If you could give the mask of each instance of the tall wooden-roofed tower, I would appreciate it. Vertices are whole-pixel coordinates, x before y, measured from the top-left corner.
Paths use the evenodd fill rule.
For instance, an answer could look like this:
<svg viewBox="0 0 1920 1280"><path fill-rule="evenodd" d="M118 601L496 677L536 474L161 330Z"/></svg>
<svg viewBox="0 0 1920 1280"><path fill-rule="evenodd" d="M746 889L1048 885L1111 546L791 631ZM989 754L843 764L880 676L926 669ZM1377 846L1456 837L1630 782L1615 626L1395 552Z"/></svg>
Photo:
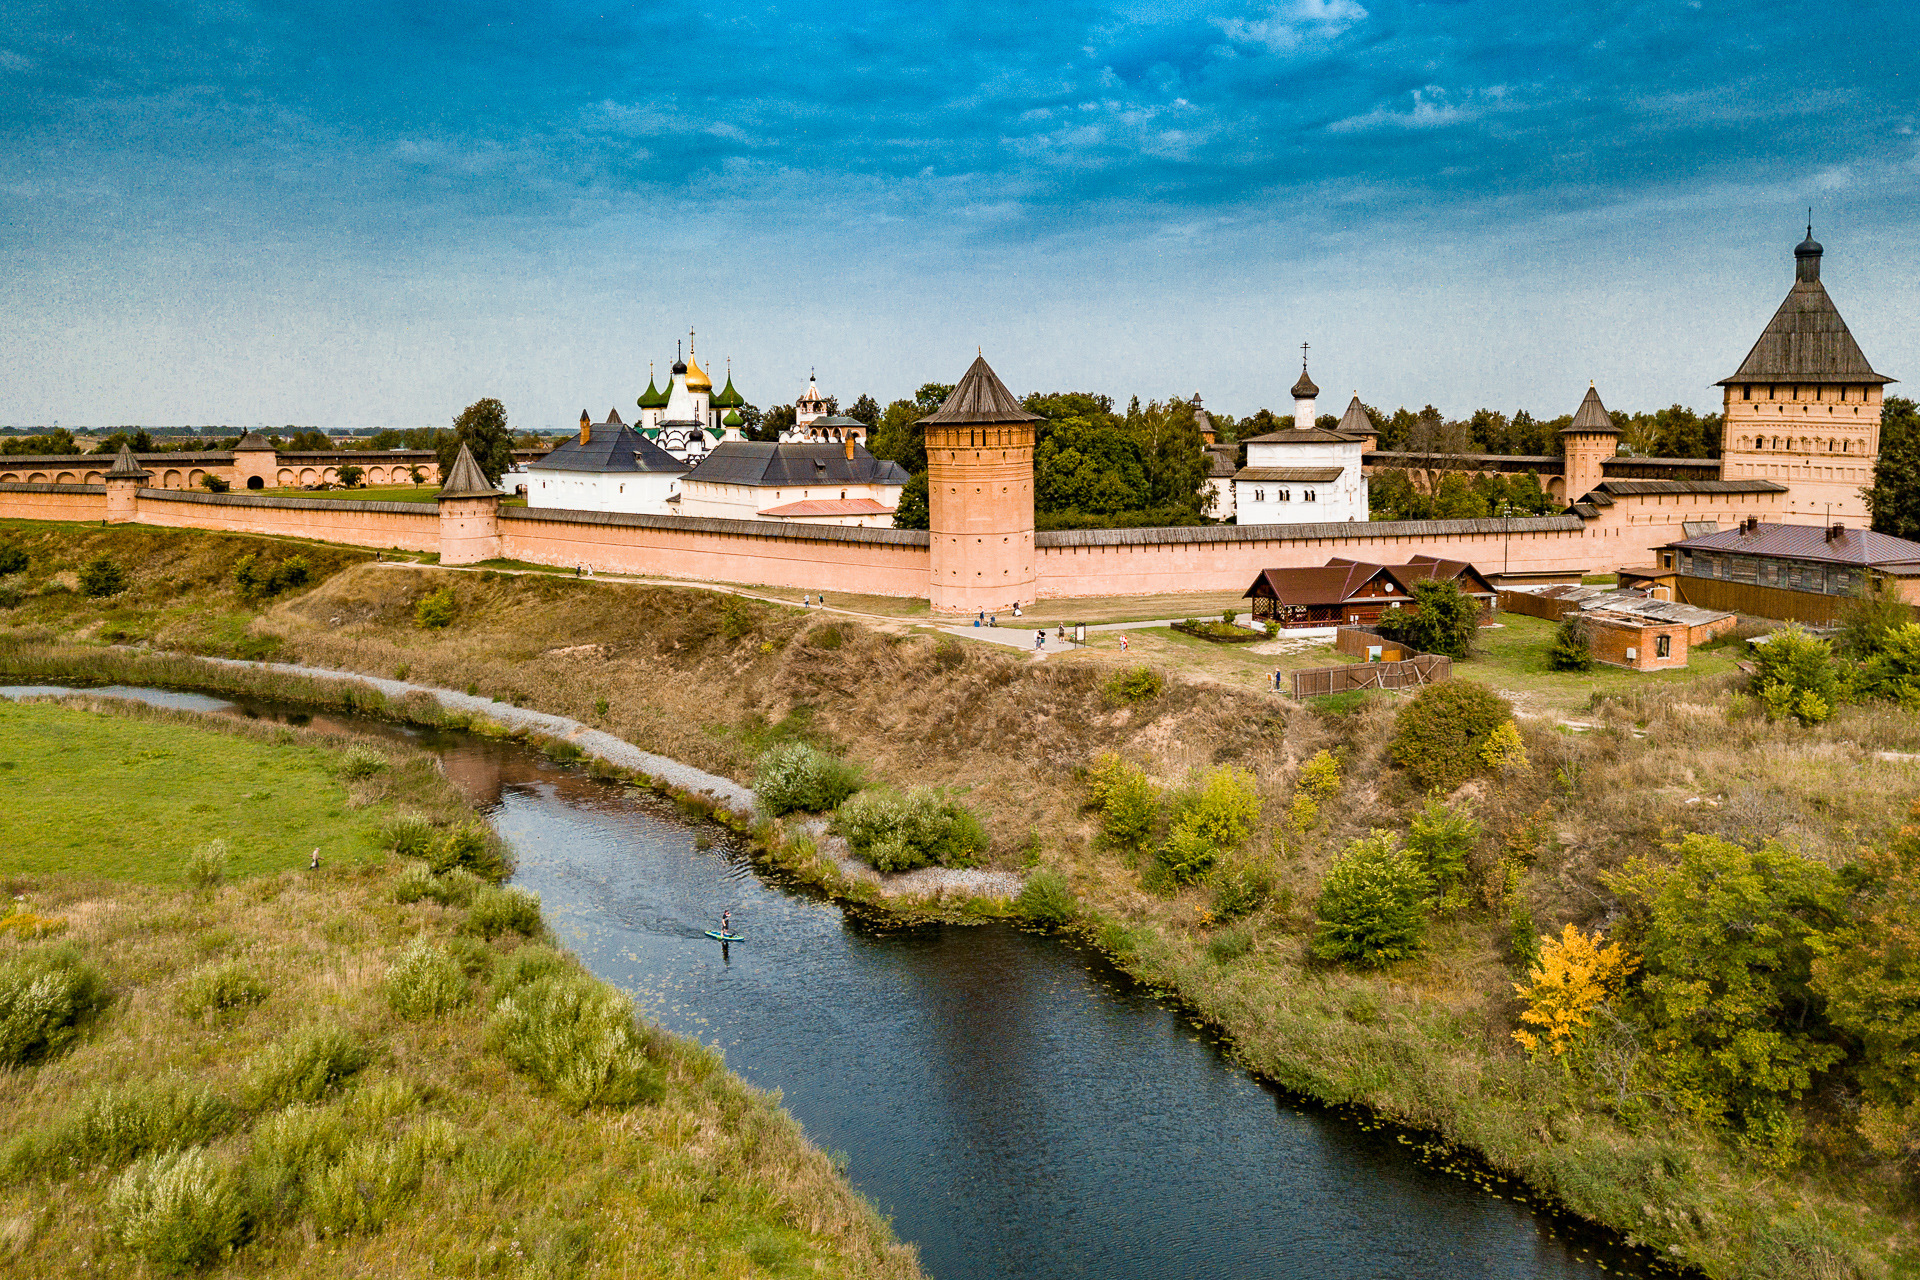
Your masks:
<svg viewBox="0 0 1920 1280"><path fill-rule="evenodd" d="M955 613L1004 612L1013 604L1032 604L1036 593L1033 472L1036 415L1027 412L982 358L977 358L938 411L923 420L928 467L931 580L929 598L933 611Z"/></svg>
<svg viewBox="0 0 1920 1280"><path fill-rule="evenodd" d="M1795 248L1796 280L1775 315L1736 373L1718 383L1724 390L1722 479L1771 479L1789 487L1783 516L1796 523L1824 523L1827 518L1865 524L1869 514L1860 491L1870 485L1878 453L1884 387L1895 380L1873 370L1819 279L1823 247L1813 239L1809 225L1807 238Z"/></svg>

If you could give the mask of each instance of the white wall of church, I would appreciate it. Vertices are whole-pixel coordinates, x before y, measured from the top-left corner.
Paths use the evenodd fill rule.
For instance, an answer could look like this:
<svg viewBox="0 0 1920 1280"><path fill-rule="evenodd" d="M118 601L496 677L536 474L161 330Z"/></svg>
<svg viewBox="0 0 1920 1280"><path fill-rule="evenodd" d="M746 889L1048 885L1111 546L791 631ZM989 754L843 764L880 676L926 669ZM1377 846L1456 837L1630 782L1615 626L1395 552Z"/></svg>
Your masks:
<svg viewBox="0 0 1920 1280"><path fill-rule="evenodd" d="M1234 480L1234 511L1239 525L1288 524L1363 521L1370 519L1367 481L1362 469L1362 443L1361 442L1247 443L1247 468L1342 468L1339 479L1321 483Z"/></svg>
<svg viewBox="0 0 1920 1280"><path fill-rule="evenodd" d="M795 502L813 500L869 498L889 508L897 508L903 485L845 484L794 486L780 488L726 484L690 479L684 487L678 509L681 515L739 519L758 519L760 511ZM822 523L846 523L840 520L829 520Z"/></svg>
<svg viewBox="0 0 1920 1280"><path fill-rule="evenodd" d="M559 470L542 470L537 465L528 467L525 480L529 507L645 514L668 514L672 509L666 500L679 489L680 475L668 472L618 472L596 473Z"/></svg>

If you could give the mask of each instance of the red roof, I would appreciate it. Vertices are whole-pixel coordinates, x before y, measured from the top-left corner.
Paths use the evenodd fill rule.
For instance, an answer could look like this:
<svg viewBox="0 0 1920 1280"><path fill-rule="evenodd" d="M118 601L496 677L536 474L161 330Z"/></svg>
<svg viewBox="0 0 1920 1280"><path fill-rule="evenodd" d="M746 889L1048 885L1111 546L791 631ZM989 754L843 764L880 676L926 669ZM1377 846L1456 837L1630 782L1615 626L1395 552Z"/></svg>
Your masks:
<svg viewBox="0 0 1920 1280"><path fill-rule="evenodd" d="M1428 580L1457 582L1463 592L1469 595L1491 597L1496 594L1490 582L1469 562L1445 559L1425 554L1411 556L1406 564L1389 566L1396 578L1410 590L1413 583ZM1362 564L1369 563L1336 556L1328 564Z"/></svg>
<svg viewBox="0 0 1920 1280"><path fill-rule="evenodd" d="M871 498L852 498L797 501L757 512L762 516L785 518L873 515L892 515L896 511Z"/></svg>
<svg viewBox="0 0 1920 1280"><path fill-rule="evenodd" d="M1920 544L1866 529L1842 528L1838 537L1830 538L1828 526L1760 523L1750 531L1740 527L1669 543L1662 549L1678 548L1693 551L1719 551L1764 557L1776 557L1855 565L1890 566L1920 561Z"/></svg>
<svg viewBox="0 0 1920 1280"><path fill-rule="evenodd" d="M1378 565L1334 562L1324 566L1264 570L1242 598L1270 598L1285 605L1320 605L1343 604L1357 597L1371 584L1378 582L1385 590L1365 598L1390 603L1404 603L1410 599L1407 588L1389 568Z"/></svg>

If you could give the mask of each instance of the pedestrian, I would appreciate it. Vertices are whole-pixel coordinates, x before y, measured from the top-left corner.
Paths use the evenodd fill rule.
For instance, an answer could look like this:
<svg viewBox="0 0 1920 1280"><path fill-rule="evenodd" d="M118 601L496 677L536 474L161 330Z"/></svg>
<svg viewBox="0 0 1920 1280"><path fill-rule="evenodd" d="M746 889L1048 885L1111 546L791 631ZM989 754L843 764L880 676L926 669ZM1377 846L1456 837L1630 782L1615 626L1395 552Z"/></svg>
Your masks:
<svg viewBox="0 0 1920 1280"><path fill-rule="evenodd" d="M1120 636L1120 647L1123 653L1128 651L1130 647L1128 637L1123 631Z"/></svg>
<svg viewBox="0 0 1920 1280"><path fill-rule="evenodd" d="M997 613L990 617L988 626L997 628Z"/></svg>
<svg viewBox="0 0 1920 1280"><path fill-rule="evenodd" d="M319 850L317 847L313 849L310 862L310 870L319 870Z"/></svg>
<svg viewBox="0 0 1920 1280"><path fill-rule="evenodd" d="M1036 631L1035 646L1036 650L1043 650L1046 639L1046 635L1043 628Z"/></svg>
<svg viewBox="0 0 1920 1280"><path fill-rule="evenodd" d="M825 606L825 601L824 594L821 594L818 601L820 606L823 607Z"/></svg>

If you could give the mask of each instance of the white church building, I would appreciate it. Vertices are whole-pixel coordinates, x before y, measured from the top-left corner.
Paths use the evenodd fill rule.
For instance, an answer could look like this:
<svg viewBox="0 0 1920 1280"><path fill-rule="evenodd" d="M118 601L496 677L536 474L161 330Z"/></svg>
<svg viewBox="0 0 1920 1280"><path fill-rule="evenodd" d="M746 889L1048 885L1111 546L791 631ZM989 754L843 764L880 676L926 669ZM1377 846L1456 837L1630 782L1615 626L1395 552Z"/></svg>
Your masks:
<svg viewBox="0 0 1920 1280"><path fill-rule="evenodd" d="M594 424L583 410L579 432L540 458L502 477L517 489L524 489L529 507L670 515L679 495L679 483L691 466L623 423L616 409L610 411L606 422Z"/></svg>
<svg viewBox="0 0 1920 1280"><path fill-rule="evenodd" d="M659 389L651 373L647 390L636 400L640 415L633 428L641 435L682 462L695 463L722 439L743 440L743 420L738 411L748 403L735 389L729 368L725 390L715 394L709 376L700 368L694 355L690 336L686 359L675 358L666 389Z"/></svg>
<svg viewBox="0 0 1920 1280"><path fill-rule="evenodd" d="M1369 497L1362 456L1371 447L1375 431L1356 393L1335 430L1317 427L1315 408L1319 391L1308 375L1304 358L1300 378L1292 389L1295 405L1295 427L1245 439L1246 464L1232 476L1232 512L1238 525L1330 523L1369 520Z"/></svg>

